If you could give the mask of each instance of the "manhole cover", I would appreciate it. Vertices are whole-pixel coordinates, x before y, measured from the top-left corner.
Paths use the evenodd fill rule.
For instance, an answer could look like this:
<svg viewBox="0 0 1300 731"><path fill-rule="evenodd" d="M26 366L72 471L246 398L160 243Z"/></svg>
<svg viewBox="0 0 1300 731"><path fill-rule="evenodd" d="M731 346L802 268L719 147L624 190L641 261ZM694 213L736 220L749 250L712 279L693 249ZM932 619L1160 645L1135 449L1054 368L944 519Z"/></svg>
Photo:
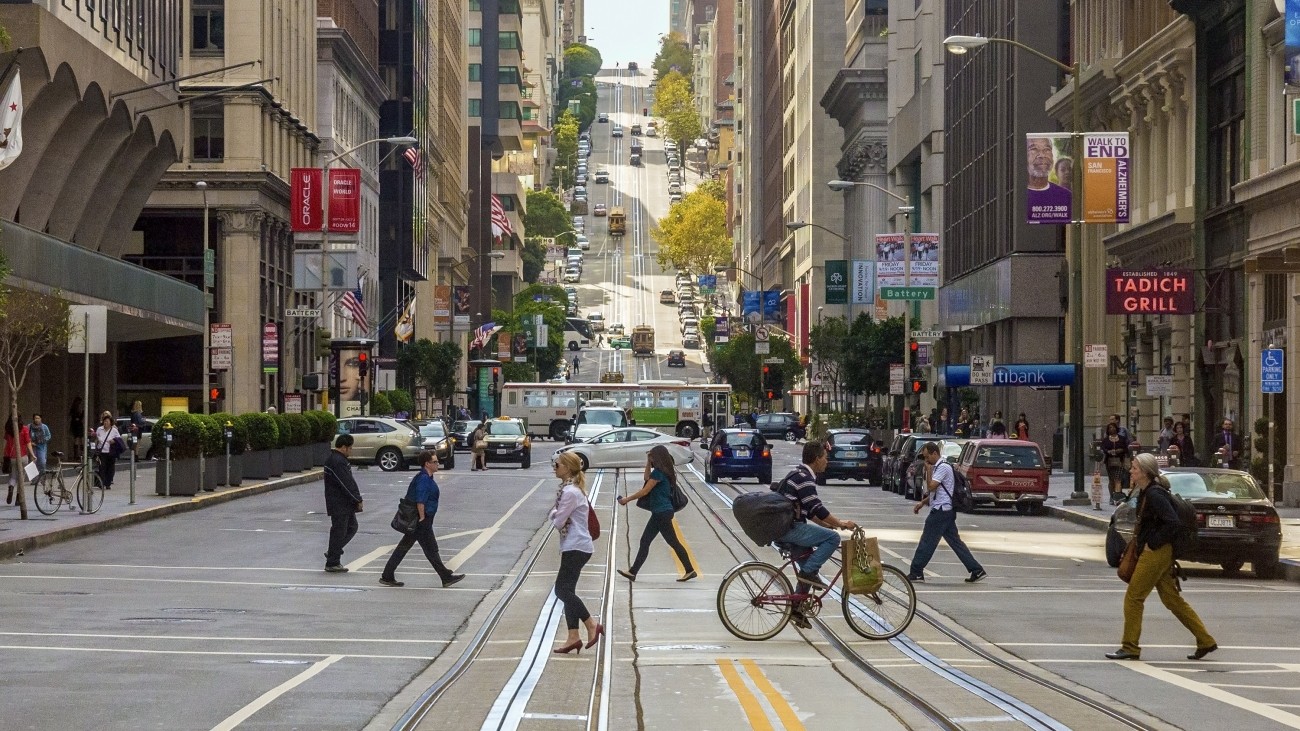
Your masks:
<svg viewBox="0 0 1300 731"><path fill-rule="evenodd" d="M248 611L241 609L219 608L163 608L159 611L182 613L205 614L244 614Z"/></svg>
<svg viewBox="0 0 1300 731"><path fill-rule="evenodd" d="M201 618L167 617L137 617L135 618L125 618L121 621L137 623L176 624L201 623L216 621L211 619Z"/></svg>
<svg viewBox="0 0 1300 731"><path fill-rule="evenodd" d="M289 591L315 592L322 593L357 592L367 591L360 588L336 587L304 586L283 586L278 588L282 590Z"/></svg>

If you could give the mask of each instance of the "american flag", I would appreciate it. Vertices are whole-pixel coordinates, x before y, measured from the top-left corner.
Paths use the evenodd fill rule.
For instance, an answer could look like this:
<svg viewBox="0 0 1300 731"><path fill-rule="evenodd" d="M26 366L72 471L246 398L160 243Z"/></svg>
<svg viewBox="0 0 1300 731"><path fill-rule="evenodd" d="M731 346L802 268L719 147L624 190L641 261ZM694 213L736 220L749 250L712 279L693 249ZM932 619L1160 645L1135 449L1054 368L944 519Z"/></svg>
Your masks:
<svg viewBox="0 0 1300 731"><path fill-rule="evenodd" d="M421 174L422 166L422 155L418 146L405 148L403 155L409 162L414 172L417 176Z"/></svg>
<svg viewBox="0 0 1300 731"><path fill-rule="evenodd" d="M486 345L488 341L497 329L494 322L486 322L474 331L474 334L470 345L470 349L480 348Z"/></svg>
<svg viewBox="0 0 1300 731"><path fill-rule="evenodd" d="M363 295L360 289L344 292L337 306L354 321L362 333L368 332L368 320L363 301Z"/></svg>
<svg viewBox="0 0 1300 731"><path fill-rule="evenodd" d="M491 204L491 218L493 235L494 239L499 239L513 234L512 228L500 199L497 195L493 194Z"/></svg>

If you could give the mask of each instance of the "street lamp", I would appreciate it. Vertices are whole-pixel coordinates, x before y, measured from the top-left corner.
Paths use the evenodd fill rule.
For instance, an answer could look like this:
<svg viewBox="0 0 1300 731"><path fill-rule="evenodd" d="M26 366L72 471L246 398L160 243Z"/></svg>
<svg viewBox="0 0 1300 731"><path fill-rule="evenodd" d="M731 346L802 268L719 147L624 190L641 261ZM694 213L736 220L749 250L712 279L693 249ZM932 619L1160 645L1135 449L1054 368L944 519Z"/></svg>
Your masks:
<svg viewBox="0 0 1300 731"><path fill-rule="evenodd" d="M211 354L210 331L210 311L206 301L208 293L207 282L207 273L209 250L209 209L207 193L208 184L204 181L196 181L195 186L202 193L203 209L203 284L201 288L204 298L203 343L204 341L202 370L203 374L202 399L203 403L203 414L207 416L210 412L210 402L207 391L210 387L210 366Z"/></svg>
<svg viewBox="0 0 1300 731"><path fill-rule="evenodd" d="M1089 500L1084 488L1083 462L1084 444L1083 314L1082 309L1082 212L1077 204L1082 186L1082 161L1081 68L1080 61L1068 64L1015 40L992 37L954 35L946 38L943 43L948 52L959 55L991 43L998 43L1013 46L1052 64L1072 77L1072 96L1071 94L1073 155L1071 233L1068 254L1070 271L1069 304L1072 331L1071 356L1074 366L1074 382L1070 390L1070 467L1073 473L1073 492L1067 504L1088 504Z"/></svg>

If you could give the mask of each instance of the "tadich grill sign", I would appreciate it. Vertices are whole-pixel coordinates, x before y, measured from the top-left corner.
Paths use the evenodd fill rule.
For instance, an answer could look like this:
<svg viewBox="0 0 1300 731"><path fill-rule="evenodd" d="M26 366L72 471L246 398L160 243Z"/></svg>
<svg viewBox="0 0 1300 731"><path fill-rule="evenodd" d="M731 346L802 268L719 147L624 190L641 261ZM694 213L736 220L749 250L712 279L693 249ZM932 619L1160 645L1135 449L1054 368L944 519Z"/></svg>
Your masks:
<svg viewBox="0 0 1300 731"><path fill-rule="evenodd" d="M1168 314L1194 314L1193 272L1189 270L1173 270L1139 271L1114 268L1107 270L1107 289L1106 293L1107 315Z"/></svg>

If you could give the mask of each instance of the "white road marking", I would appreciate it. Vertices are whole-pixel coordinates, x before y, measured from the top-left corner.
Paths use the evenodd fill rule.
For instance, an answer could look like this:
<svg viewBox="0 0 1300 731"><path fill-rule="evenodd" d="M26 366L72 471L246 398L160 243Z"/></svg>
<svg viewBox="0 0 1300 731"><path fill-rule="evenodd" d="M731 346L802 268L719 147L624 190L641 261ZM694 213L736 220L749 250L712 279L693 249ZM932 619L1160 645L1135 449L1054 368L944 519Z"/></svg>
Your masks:
<svg viewBox="0 0 1300 731"><path fill-rule="evenodd" d="M394 544L377 548L353 561L345 566L350 571L356 571L366 566L371 562L380 557L389 554L395 549L397 544ZM481 533L483 529L475 529L438 536L438 541L443 541L454 538Z"/></svg>
<svg viewBox="0 0 1300 731"><path fill-rule="evenodd" d="M17 650L127 654L250 657L297 657L318 658L326 655L322 652L310 653L284 653L241 651L157 650L153 649L77 647L41 645L0 645L0 650ZM428 662L436 658L431 656L363 654L340 654L339 658L416 660Z"/></svg>
<svg viewBox="0 0 1300 731"><path fill-rule="evenodd" d="M16 632L0 632L0 636L21 637L59 637L113 639L126 639L172 641L266 642L326 642L416 644L449 644L450 640L436 639L391 638L293 637L242 637L220 636L188 636L98 633Z"/></svg>
<svg viewBox="0 0 1300 731"><path fill-rule="evenodd" d="M467 546L459 552L450 560L445 563L449 570L454 571L475 554L487 543L524 502L528 500L544 483L546 479L539 479L533 487L524 495L490 527L482 530L476 538Z"/></svg>
<svg viewBox="0 0 1300 731"><path fill-rule="evenodd" d="M284 587L293 589L306 588L336 589L343 588L367 591L373 588L368 584L361 586L344 584L338 585L326 585L315 583L263 582L252 582L182 579L131 577L40 575L0 574L0 579L32 579L46 581L66 581L85 582L92 581L160 583L214 585ZM402 591L429 591L434 590L442 592L471 591L481 591L476 589L455 587L416 587L408 586Z"/></svg>
<svg viewBox="0 0 1300 731"><path fill-rule="evenodd" d="M1261 703L1176 674L1153 666L1144 662L1135 662L1113 661L1115 664L1183 689L1269 719L1290 728L1300 729L1300 717L1267 704Z"/></svg>
<svg viewBox="0 0 1300 731"><path fill-rule="evenodd" d="M214 727L212 731L230 731L284 694L300 685L321 672L331 665L342 659L341 655L332 655L319 661L293 678L268 691Z"/></svg>

